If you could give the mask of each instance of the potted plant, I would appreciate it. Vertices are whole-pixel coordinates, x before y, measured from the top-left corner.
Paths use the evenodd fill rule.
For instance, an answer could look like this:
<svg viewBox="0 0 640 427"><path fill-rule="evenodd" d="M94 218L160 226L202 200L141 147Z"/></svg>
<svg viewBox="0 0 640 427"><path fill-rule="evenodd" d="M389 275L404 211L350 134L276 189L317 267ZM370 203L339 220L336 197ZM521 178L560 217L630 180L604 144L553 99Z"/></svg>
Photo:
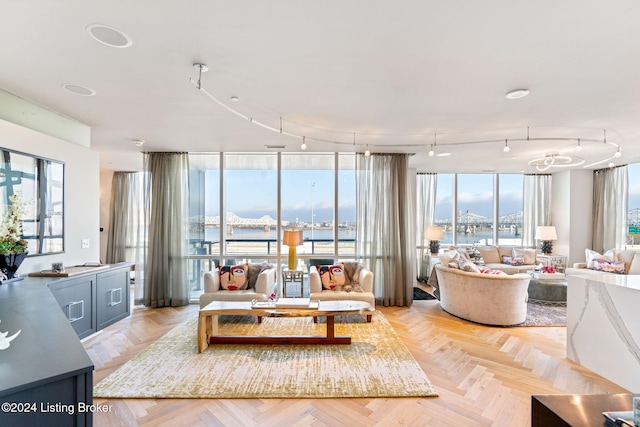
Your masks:
<svg viewBox="0 0 640 427"><path fill-rule="evenodd" d="M15 193L9 197L11 204L7 205L5 214L0 227L0 282L4 282L9 281L15 278L17 270L22 262L28 254L28 242L22 238L22 218L26 212L25 205L22 200L21 193Z"/></svg>

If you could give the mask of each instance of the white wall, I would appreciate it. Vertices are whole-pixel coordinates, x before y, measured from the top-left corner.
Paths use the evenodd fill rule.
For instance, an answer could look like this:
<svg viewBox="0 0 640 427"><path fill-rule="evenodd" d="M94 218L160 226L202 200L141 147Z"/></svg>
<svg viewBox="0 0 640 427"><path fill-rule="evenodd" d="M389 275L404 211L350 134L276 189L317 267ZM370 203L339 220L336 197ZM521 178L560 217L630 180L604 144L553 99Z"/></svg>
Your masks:
<svg viewBox="0 0 640 427"><path fill-rule="evenodd" d="M67 265L75 265L99 260L99 200L100 196L99 177L99 154L89 149L0 119L0 147L11 149L63 162L65 163L65 253L52 255L30 256L25 260L19 270L19 274L24 276L30 272L50 269L52 262L63 262ZM89 239L90 247L86 249L81 248L81 239Z"/></svg>
<svg viewBox="0 0 640 427"><path fill-rule="evenodd" d="M551 222L556 228L558 235L558 240L554 242L553 253L568 256L568 267L577 262L584 262L585 248L592 248L593 182L593 170L572 170L554 174L552 180L552 217Z"/></svg>

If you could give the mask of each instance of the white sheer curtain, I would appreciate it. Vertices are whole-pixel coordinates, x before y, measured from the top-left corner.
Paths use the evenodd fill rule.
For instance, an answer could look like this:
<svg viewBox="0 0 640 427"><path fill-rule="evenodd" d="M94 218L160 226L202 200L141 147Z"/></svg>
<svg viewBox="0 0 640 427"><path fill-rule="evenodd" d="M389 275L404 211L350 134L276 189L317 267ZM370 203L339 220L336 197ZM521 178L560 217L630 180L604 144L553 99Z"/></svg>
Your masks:
<svg viewBox="0 0 640 427"><path fill-rule="evenodd" d="M371 156L357 155L356 160L356 204L357 220L356 257L374 273L374 292L377 303L386 306L407 306L412 303L413 287L415 279L415 218L413 210L413 186L409 184L408 161L408 154L372 154Z"/></svg>
<svg viewBox="0 0 640 427"><path fill-rule="evenodd" d="M106 263L109 264L126 261L135 263L135 270L133 277L135 281L134 292L135 304L142 304L142 282L144 275L144 243L146 239L146 231L144 218L145 212L143 201L143 174L139 172L115 172L112 181L110 212L110 220L106 259Z"/></svg>
<svg viewBox="0 0 640 427"><path fill-rule="evenodd" d="M523 247L535 247L535 234L537 226L551 225L551 193L552 175L524 175L523 204Z"/></svg>
<svg viewBox="0 0 640 427"><path fill-rule="evenodd" d="M417 218L416 241L418 245L417 252L417 278L423 280L428 280L430 257L430 251L427 245L428 243L425 237L426 228L434 224L437 181L437 174L431 173L419 173L417 176Z"/></svg>
<svg viewBox="0 0 640 427"><path fill-rule="evenodd" d="M143 304L148 307L179 306L189 304L189 282L187 272L187 255L189 191L189 159L187 153L146 153L144 159L146 175L145 190L145 204L149 207L148 242L144 268L145 274Z"/></svg>
<svg viewBox="0 0 640 427"><path fill-rule="evenodd" d="M628 195L628 170L626 165L618 167L594 171L593 246L593 250L601 253L610 249L624 249L627 235Z"/></svg>

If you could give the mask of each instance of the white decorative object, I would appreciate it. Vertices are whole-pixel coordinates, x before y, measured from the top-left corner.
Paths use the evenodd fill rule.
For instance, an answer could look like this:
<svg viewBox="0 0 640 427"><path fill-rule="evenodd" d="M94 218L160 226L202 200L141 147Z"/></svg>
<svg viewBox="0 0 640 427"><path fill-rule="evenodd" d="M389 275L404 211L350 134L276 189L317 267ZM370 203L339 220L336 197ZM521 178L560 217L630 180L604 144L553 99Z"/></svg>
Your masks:
<svg viewBox="0 0 640 427"><path fill-rule="evenodd" d="M11 341L15 339L21 332L19 329L16 333L11 336L7 336L9 331L5 332L0 332L0 350L4 350L8 348L9 348Z"/></svg>

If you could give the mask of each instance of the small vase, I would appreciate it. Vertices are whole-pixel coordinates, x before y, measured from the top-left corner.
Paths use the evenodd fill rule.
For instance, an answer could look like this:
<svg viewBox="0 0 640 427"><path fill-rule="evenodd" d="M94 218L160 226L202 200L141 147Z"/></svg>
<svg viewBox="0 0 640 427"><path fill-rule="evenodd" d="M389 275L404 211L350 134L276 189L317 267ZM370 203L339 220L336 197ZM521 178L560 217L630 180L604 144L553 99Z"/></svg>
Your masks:
<svg viewBox="0 0 640 427"><path fill-rule="evenodd" d="M29 252L21 252L23 253L5 254L0 255L0 270L5 277L1 280L4 282L14 279L14 278L19 267L24 260L27 256Z"/></svg>

